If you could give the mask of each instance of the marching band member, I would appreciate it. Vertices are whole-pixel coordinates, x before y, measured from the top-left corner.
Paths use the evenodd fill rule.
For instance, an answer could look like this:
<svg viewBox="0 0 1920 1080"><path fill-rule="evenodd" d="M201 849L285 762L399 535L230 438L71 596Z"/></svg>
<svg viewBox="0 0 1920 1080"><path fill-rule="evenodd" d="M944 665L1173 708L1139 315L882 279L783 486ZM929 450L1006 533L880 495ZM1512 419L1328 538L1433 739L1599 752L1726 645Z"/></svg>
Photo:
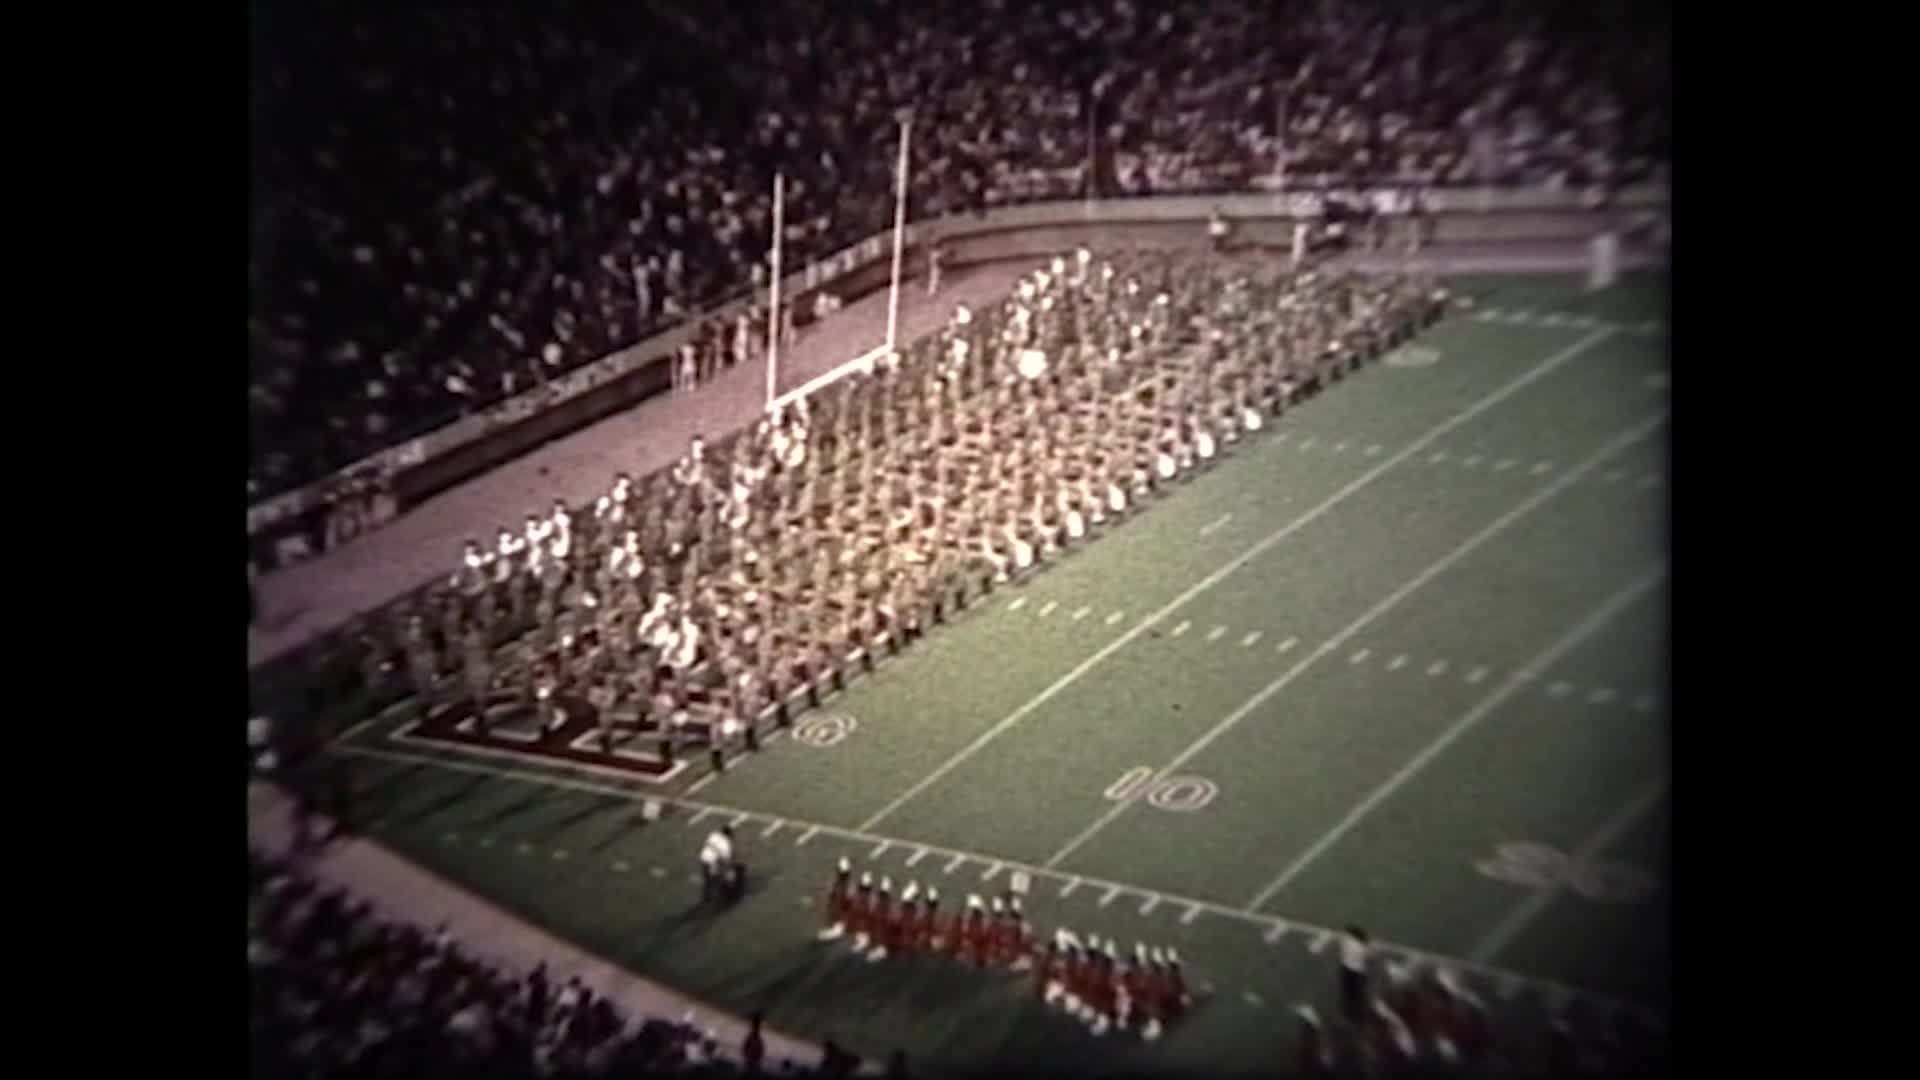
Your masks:
<svg viewBox="0 0 1920 1080"><path fill-rule="evenodd" d="M861 872L856 891L848 907L847 930L852 933L852 947L856 953L864 953L871 944L869 928L871 924L873 883L870 872Z"/></svg>
<svg viewBox="0 0 1920 1080"><path fill-rule="evenodd" d="M866 926L871 946L863 952L868 962L878 962L886 957L897 926L897 914L890 898L891 882L889 877L883 876L877 890L873 895Z"/></svg>
<svg viewBox="0 0 1920 1080"><path fill-rule="evenodd" d="M1047 941L1033 966L1035 993L1045 1005L1052 1006L1059 992L1059 977L1061 950L1059 933Z"/></svg>
<svg viewBox="0 0 1920 1080"><path fill-rule="evenodd" d="M1311 1005L1303 1004L1294 1010L1301 1021L1295 1059L1295 1071L1299 1076L1331 1077L1335 1070L1335 1057L1332 1042L1325 1032L1316 1011Z"/></svg>
<svg viewBox="0 0 1920 1080"><path fill-rule="evenodd" d="M1185 979L1177 950L1171 946L1164 951L1170 1016L1176 1018L1184 1014L1192 1002Z"/></svg>
<svg viewBox="0 0 1920 1080"><path fill-rule="evenodd" d="M985 967L987 962L988 930L984 903L979 896L970 894L967 899L964 918L955 937L956 952L962 960L976 967Z"/></svg>
<svg viewBox="0 0 1920 1080"><path fill-rule="evenodd" d="M1033 965L1033 942L1031 926L1027 921L1022 910L1021 900L1017 894L1009 894L1008 902L1012 958L1011 967L1013 971L1025 971Z"/></svg>
<svg viewBox="0 0 1920 1080"><path fill-rule="evenodd" d="M949 935L948 929L942 922L939 912L939 894L937 888L929 887L926 902L915 947L917 951L938 953L947 947Z"/></svg>

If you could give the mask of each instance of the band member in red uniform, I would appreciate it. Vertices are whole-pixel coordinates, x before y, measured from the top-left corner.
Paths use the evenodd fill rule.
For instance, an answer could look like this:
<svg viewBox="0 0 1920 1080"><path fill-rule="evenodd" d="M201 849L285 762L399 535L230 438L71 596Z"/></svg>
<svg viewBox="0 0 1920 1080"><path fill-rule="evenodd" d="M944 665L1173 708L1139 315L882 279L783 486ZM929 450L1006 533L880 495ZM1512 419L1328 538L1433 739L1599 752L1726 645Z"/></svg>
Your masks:
<svg viewBox="0 0 1920 1080"><path fill-rule="evenodd" d="M843 857L838 862L833 880L826 895L825 910L826 927L818 934L819 940L827 941L835 940L845 934L847 914L851 901L853 888L849 861Z"/></svg>
<svg viewBox="0 0 1920 1080"><path fill-rule="evenodd" d="M1057 992L1061 956L1059 939L1048 940L1040 952L1037 961L1033 966L1035 995L1048 1005L1053 1005Z"/></svg>
<svg viewBox="0 0 1920 1080"><path fill-rule="evenodd" d="M1091 1011L1090 1030L1095 1037L1104 1036L1113 1025L1117 1007L1115 957L1111 940L1104 942L1103 948L1092 953L1086 999Z"/></svg>
<svg viewBox="0 0 1920 1080"><path fill-rule="evenodd" d="M1373 1002L1373 1014L1363 1029L1363 1043L1378 1072L1394 1076L1409 1067L1414 1058L1417 1048L1412 1035L1404 1023L1383 1000Z"/></svg>
<svg viewBox="0 0 1920 1080"><path fill-rule="evenodd" d="M921 952L938 952L946 947L949 934L949 929L943 921L939 911L939 896L937 888L929 887L915 947Z"/></svg>
<svg viewBox="0 0 1920 1080"><path fill-rule="evenodd" d="M1191 1004L1191 996L1185 981L1181 963L1176 949L1168 947L1165 951L1168 993L1168 1011L1170 1019L1179 1019Z"/></svg>
<svg viewBox="0 0 1920 1080"><path fill-rule="evenodd" d="M1010 895L1008 899L1012 939L1012 970L1024 971L1033 966L1037 947L1031 926L1026 919L1018 895Z"/></svg>
<svg viewBox="0 0 1920 1080"><path fill-rule="evenodd" d="M885 958L896 924L896 913L890 897L891 889L891 879L884 876L874 894L866 925L868 947L862 950L869 962L876 962Z"/></svg>
<svg viewBox="0 0 1920 1080"><path fill-rule="evenodd" d="M864 871L860 876L857 887L848 904L846 923L846 933L851 936L852 945L856 952L864 952L870 945L869 921L871 910L873 885L870 873Z"/></svg>
<svg viewBox="0 0 1920 1080"><path fill-rule="evenodd" d="M953 943L955 956L962 962L984 967L985 937L985 907L978 895L968 895L964 913L956 918L957 924Z"/></svg>
<svg viewBox="0 0 1920 1080"><path fill-rule="evenodd" d="M1387 985L1385 999L1393 1011L1406 1025L1416 1038L1422 1037L1426 1029L1422 1025L1423 1005L1419 982L1410 965L1389 964L1387 971Z"/></svg>
<svg viewBox="0 0 1920 1080"><path fill-rule="evenodd" d="M1010 967L1015 959L1017 934L1012 914L1002 897L994 897L991 902L991 916L988 962L994 967Z"/></svg>
<svg viewBox="0 0 1920 1080"><path fill-rule="evenodd" d="M1325 1033L1317 1013L1311 1005L1300 1005L1295 1012L1301 1021L1295 1058L1295 1074L1303 1076L1329 1077L1334 1074L1335 1060L1332 1042Z"/></svg>

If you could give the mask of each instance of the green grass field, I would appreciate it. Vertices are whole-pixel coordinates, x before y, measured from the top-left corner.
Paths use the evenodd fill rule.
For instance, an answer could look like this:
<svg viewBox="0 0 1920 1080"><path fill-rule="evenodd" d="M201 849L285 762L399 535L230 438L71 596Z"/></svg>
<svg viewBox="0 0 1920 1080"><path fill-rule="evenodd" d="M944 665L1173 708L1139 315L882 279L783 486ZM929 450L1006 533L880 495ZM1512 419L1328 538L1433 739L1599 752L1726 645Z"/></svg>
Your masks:
<svg viewBox="0 0 1920 1080"><path fill-rule="evenodd" d="M1334 1012L1332 929L1357 921L1402 957L1447 958L1490 1005L1513 1057L1534 1055L1550 1011L1593 1022L1616 1002L1663 1012L1667 996L1666 418L1665 281L1646 275L1594 296L1570 278L1461 278L1479 305L1298 409L1117 529L981 603L715 777L701 769L660 790L580 771L396 745L385 722L364 726L337 749L358 757L372 834L396 850L608 958L734 1010L765 1009L776 1027L876 1054L903 1045L924 1073L1009 1061L1083 1071L1255 1068L1285 1060L1297 1001ZM1177 947L1206 999L1158 1044L1089 1033L1034 1001L1025 976L983 974L912 956L871 965L812 939L831 866L842 854L879 875L938 887L946 911L1025 872L1035 926ZM693 913L695 849L707 828L732 819L757 880L745 903L718 916ZM641 798L667 797L663 819L643 821Z"/></svg>

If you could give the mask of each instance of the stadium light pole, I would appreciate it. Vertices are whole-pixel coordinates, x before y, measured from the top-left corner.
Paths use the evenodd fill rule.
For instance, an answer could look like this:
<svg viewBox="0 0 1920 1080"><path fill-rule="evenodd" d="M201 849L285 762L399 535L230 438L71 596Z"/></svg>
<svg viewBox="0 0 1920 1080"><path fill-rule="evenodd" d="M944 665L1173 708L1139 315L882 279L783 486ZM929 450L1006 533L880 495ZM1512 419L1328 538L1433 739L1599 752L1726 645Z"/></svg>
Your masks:
<svg viewBox="0 0 1920 1080"><path fill-rule="evenodd" d="M891 278L887 316L886 343L889 354L896 349L898 319L908 195L909 151L912 113L904 108L898 115L900 134L896 187L896 200L893 235Z"/></svg>
<svg viewBox="0 0 1920 1080"><path fill-rule="evenodd" d="M771 411L777 396L777 380L780 325L781 267L781 250L783 235L783 199L784 193L783 174L776 172L773 189L773 235L770 255L771 271L768 335L768 353L766 395L766 408Z"/></svg>

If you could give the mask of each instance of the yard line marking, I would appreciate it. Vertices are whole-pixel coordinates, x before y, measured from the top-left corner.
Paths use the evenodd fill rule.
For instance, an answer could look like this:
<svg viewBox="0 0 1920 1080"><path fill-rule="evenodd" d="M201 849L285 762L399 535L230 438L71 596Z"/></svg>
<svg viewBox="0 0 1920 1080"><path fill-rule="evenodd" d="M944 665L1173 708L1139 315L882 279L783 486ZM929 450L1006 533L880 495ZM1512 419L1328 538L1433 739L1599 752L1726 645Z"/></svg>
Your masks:
<svg viewBox="0 0 1920 1080"><path fill-rule="evenodd" d="M1276 653L1285 653L1294 647L1297 643L1297 638L1290 636L1278 645L1276 649Z"/></svg>
<svg viewBox="0 0 1920 1080"><path fill-rule="evenodd" d="M1157 893L1149 896L1139 910L1139 914L1143 916L1148 914L1157 907L1161 898Z"/></svg>
<svg viewBox="0 0 1920 1080"><path fill-rule="evenodd" d="M1002 863L996 861L982 874L980 880L983 882L989 881L999 873L1004 867Z"/></svg>
<svg viewBox="0 0 1920 1080"><path fill-rule="evenodd" d="M1228 628L1223 625L1219 625L1209 632L1206 640L1209 642L1217 641L1227 633Z"/></svg>
<svg viewBox="0 0 1920 1080"><path fill-rule="evenodd" d="M1091 606L1085 606L1075 611L1072 615L1073 621L1081 621L1093 610Z"/></svg>
<svg viewBox="0 0 1920 1080"><path fill-rule="evenodd" d="M1283 922L1276 922L1263 936L1263 941L1270 945L1278 943L1285 936L1287 925Z"/></svg>
<svg viewBox="0 0 1920 1080"><path fill-rule="evenodd" d="M1474 946L1468 955L1474 963L1486 963L1505 948L1543 913L1561 894L1565 887L1564 875L1545 887L1536 889L1518 904ZM1658 804L1667 787L1667 780L1663 778L1623 807L1568 857L1572 866L1585 865L1595 860Z"/></svg>
<svg viewBox="0 0 1920 1080"><path fill-rule="evenodd" d="M1181 636L1189 629L1191 625L1190 621L1183 620L1172 630L1171 635L1175 637Z"/></svg>
<svg viewBox="0 0 1920 1080"><path fill-rule="evenodd" d="M1441 675L1446 671L1448 664L1446 660L1442 659L1436 661L1427 668L1427 675L1430 677L1437 677Z"/></svg>
<svg viewBox="0 0 1920 1080"><path fill-rule="evenodd" d="M1045 617L1058 607L1058 601L1050 601L1041 607L1038 613L1039 617Z"/></svg>
<svg viewBox="0 0 1920 1080"><path fill-rule="evenodd" d="M1405 654L1397 654L1389 663L1386 668L1390 671L1397 670L1408 662L1409 657Z"/></svg>
<svg viewBox="0 0 1920 1080"><path fill-rule="evenodd" d="M892 843L883 840L875 847L870 852L868 858L871 860L875 860L881 857L890 847Z"/></svg>
<svg viewBox="0 0 1920 1080"><path fill-rule="evenodd" d="M324 752L434 767L547 788L573 791L634 801L652 798L683 812L708 811L725 815L740 812L735 808L559 774L509 768L483 762L457 760L415 752L367 747L334 745ZM1064 896L1084 884L1145 896L1151 891L1128 883L1075 875L985 853L963 852L910 840L825 824L789 819L789 825L806 827L796 844L820 832L857 843L873 843L884 839L902 847L924 847L931 853L987 862L996 860L1035 877L1067 882L1060 895ZM1332 929L1193 897L1162 893L1165 903L1197 906L1209 914L1254 926L1265 932L1280 924L1305 934L1325 933L1331 941ZM1496 967L1475 964L1461 959L1382 942L1377 947L1428 967L1444 966L1491 980L1513 977L1523 985L1547 987L1557 984ZM1585 998L1609 1009L1625 1003L1602 994L1578 991ZM666 877L666 870L656 866L651 870L655 877Z"/></svg>
<svg viewBox="0 0 1920 1080"><path fill-rule="evenodd" d="M1571 694L1573 688L1570 683L1563 681L1557 681L1550 685L1548 691L1550 696L1557 699L1564 698Z"/></svg>
<svg viewBox="0 0 1920 1080"><path fill-rule="evenodd" d="M1428 567L1320 645L1236 709L1155 774L1154 785L1142 785L1142 789L1150 790L1261 706L1320 659L1338 649L1398 604L1531 512L1579 480L1583 475L1648 435L1665 423L1667 414L1663 411L1608 441L1580 465L1534 493ZM1055 853L1044 865L1053 867L1135 804L1137 795L1116 802L1084 830Z"/></svg>
<svg viewBox="0 0 1920 1080"><path fill-rule="evenodd" d="M928 849L921 847L914 854L907 859L905 865L911 867L915 865L925 857L928 853Z"/></svg>
<svg viewBox="0 0 1920 1080"><path fill-rule="evenodd" d="M1477 665L1466 675L1466 681L1470 684L1477 684L1483 680L1490 672L1488 667L1484 665Z"/></svg>
<svg viewBox="0 0 1920 1080"><path fill-rule="evenodd" d="M1182 916L1180 920L1181 924L1190 924L1201 914L1202 909L1197 906L1189 906L1186 911Z"/></svg>
<svg viewBox="0 0 1920 1080"><path fill-rule="evenodd" d="M702 810L691 818L688 823L689 828L696 826L713 812L711 808L702 809Z"/></svg>
<svg viewBox="0 0 1920 1080"><path fill-rule="evenodd" d="M1200 529L1199 535L1203 537L1207 536L1229 522L1233 515L1229 513L1225 513Z"/></svg>
<svg viewBox="0 0 1920 1080"><path fill-rule="evenodd" d="M1357 824L1469 729L1509 699L1522 684L1518 677L1510 676L1483 700L1442 733L1365 798L1340 821L1250 900L1246 908L1254 911L1286 887ZM1530 670L1550 667L1667 576L1665 563L1613 596L1526 665ZM1583 469L1575 469L1556 483L1564 484L1578 478Z"/></svg>
<svg viewBox="0 0 1920 1080"><path fill-rule="evenodd" d="M868 817L859 828L870 830L955 769L984 747L1129 643L1258 556L1345 501L1388 470L1407 460L1449 433L1606 339L1607 330L1589 334L1435 427L1393 455L1386 458L1287 525L1265 537L1154 612L1148 614L1127 631L1102 647L984 732L927 775Z"/></svg>
<svg viewBox="0 0 1920 1080"><path fill-rule="evenodd" d="M963 854L956 854L943 869L943 873L950 874L957 868L967 861L967 856Z"/></svg>
<svg viewBox="0 0 1920 1080"><path fill-rule="evenodd" d="M1059 892L1057 897L1064 899L1077 889L1082 882L1077 876L1068 880Z"/></svg>
<svg viewBox="0 0 1920 1080"><path fill-rule="evenodd" d="M1553 462L1549 461L1539 461L1530 470L1530 475L1540 475L1550 471L1553 467Z"/></svg>
<svg viewBox="0 0 1920 1080"><path fill-rule="evenodd" d="M1353 653L1350 658L1349 662L1356 665L1364 662L1371 654L1370 649L1366 648L1362 648Z"/></svg>
<svg viewBox="0 0 1920 1080"><path fill-rule="evenodd" d="M783 819L776 818L771 821L767 828L763 830L761 834L762 838L770 837L782 827L785 823Z"/></svg>
<svg viewBox="0 0 1920 1080"><path fill-rule="evenodd" d="M1015 598L1007 607L1007 611L1017 611L1027 603L1028 597L1024 596L1020 596Z"/></svg>
<svg viewBox="0 0 1920 1080"><path fill-rule="evenodd" d="M1115 611L1109 615L1105 621L1106 625L1111 626L1117 623L1123 618L1125 613L1122 611Z"/></svg>
<svg viewBox="0 0 1920 1080"><path fill-rule="evenodd" d="M1588 693L1587 702L1594 705L1605 705L1610 703L1614 700L1615 692L1611 687L1598 687Z"/></svg>
<svg viewBox="0 0 1920 1080"><path fill-rule="evenodd" d="M1333 938L1333 934L1325 930L1320 930L1315 935L1309 946L1309 951L1316 955L1323 951Z"/></svg>
<svg viewBox="0 0 1920 1080"><path fill-rule="evenodd" d="M817 834L819 830L817 826L808 829L796 839L796 846L804 846L811 838Z"/></svg>
<svg viewBox="0 0 1920 1080"><path fill-rule="evenodd" d="M1372 457L1376 456L1384 449L1379 443L1370 444L1366 447L1364 452L1366 457Z"/></svg>
<svg viewBox="0 0 1920 1080"><path fill-rule="evenodd" d="M1118 896L1121 891L1117 886L1108 889L1098 902L1098 906L1103 907L1107 906Z"/></svg>
<svg viewBox="0 0 1920 1080"><path fill-rule="evenodd" d="M1244 636L1240 643L1242 647L1250 647L1258 641L1261 637L1263 632L1256 630Z"/></svg>

